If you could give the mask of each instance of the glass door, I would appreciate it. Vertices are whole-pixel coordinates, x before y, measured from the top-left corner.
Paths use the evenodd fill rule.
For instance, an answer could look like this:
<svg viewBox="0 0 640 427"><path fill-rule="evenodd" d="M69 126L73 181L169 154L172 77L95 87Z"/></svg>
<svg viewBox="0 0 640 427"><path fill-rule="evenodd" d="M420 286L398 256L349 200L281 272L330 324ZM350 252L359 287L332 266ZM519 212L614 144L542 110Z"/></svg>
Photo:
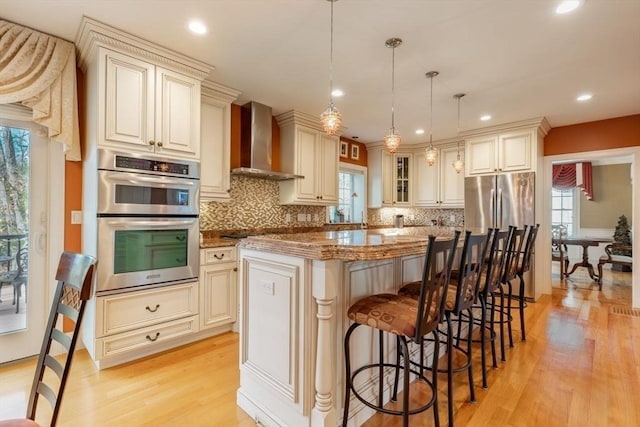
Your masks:
<svg viewBox="0 0 640 427"><path fill-rule="evenodd" d="M0 187L0 363L31 356L39 352L45 324L47 285L45 278L46 264L46 233L48 226L47 206L48 200L48 139L40 126L27 122L4 119L4 111L0 110Z"/></svg>

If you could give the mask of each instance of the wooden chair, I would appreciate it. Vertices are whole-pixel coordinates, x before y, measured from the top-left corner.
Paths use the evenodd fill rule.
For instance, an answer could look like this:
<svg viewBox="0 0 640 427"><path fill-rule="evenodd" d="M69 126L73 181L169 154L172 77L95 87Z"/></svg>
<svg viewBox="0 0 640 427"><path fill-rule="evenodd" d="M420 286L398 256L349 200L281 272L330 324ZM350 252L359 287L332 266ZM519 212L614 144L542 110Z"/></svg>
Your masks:
<svg viewBox="0 0 640 427"><path fill-rule="evenodd" d="M565 226L561 225L552 225L552 239L560 239L560 242L554 243L552 241L552 261L560 261L560 281L565 280L569 266L568 250L566 244L561 243L562 238L567 237L567 231Z"/></svg>
<svg viewBox="0 0 640 427"><path fill-rule="evenodd" d="M599 290L602 290L602 286L603 264L609 264L623 266L632 267L632 246L628 245L617 244L608 244L605 248L605 255L603 255L599 258L598 269L598 278ZM628 255L618 255L621 253L628 253Z"/></svg>
<svg viewBox="0 0 640 427"><path fill-rule="evenodd" d="M58 281L56 288L43 342L37 364L27 410L26 418L0 421L0 427L11 427L40 426L35 421L37 405L41 396L46 398L50 403L52 410L51 418L47 424L53 427L56 423L74 352L86 301L90 298L92 285L94 279L96 262L95 258L87 255L65 252L60 256L56 277ZM70 335L63 332L58 326L62 327L63 322L58 320L59 315L68 318L75 323ZM62 357L54 356L51 352L54 340L65 349L66 353ZM44 379L47 368L51 371ZM51 381L54 373L58 380Z"/></svg>

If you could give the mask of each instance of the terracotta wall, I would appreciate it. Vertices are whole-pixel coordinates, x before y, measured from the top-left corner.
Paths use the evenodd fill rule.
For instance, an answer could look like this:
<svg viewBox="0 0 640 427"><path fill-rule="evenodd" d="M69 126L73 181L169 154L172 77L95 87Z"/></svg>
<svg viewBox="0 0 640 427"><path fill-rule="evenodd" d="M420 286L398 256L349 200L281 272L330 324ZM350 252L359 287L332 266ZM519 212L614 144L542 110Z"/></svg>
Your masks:
<svg viewBox="0 0 640 427"><path fill-rule="evenodd" d="M368 163L367 162L367 152L366 145L364 144L345 137L340 137L341 146L341 150L340 161L347 163L354 164L366 167Z"/></svg>
<svg viewBox="0 0 640 427"><path fill-rule="evenodd" d="M635 146L640 146L640 115L635 115L554 128L549 131L544 140L544 156L573 153L594 151Z"/></svg>
<svg viewBox="0 0 640 427"><path fill-rule="evenodd" d="M64 249L77 252L82 252L82 226L79 224L71 225L71 211L76 210L82 210L82 162L65 161L64 220ZM83 110L84 106L84 76L81 70L77 67L78 104L79 114L79 126L82 150L84 153L84 141L83 139L85 126Z"/></svg>

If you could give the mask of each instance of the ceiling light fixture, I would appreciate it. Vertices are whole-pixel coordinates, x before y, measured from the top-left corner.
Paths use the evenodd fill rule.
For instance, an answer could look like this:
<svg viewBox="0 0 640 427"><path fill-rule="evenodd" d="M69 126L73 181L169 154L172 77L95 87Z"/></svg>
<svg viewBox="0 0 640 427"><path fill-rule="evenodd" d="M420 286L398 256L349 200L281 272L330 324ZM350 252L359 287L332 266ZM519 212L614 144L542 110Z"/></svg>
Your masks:
<svg viewBox="0 0 640 427"><path fill-rule="evenodd" d="M492 119L492 116L490 115L484 115L480 117L480 120L483 121L488 121Z"/></svg>
<svg viewBox="0 0 640 427"><path fill-rule="evenodd" d="M424 129L418 129L414 132L418 135L421 135L425 133Z"/></svg>
<svg viewBox="0 0 640 427"><path fill-rule="evenodd" d="M342 97L344 94L345 93L341 90L339 89L335 89L330 93L335 97Z"/></svg>
<svg viewBox="0 0 640 427"><path fill-rule="evenodd" d="M206 34L207 32L207 28L203 23L199 21L194 20L189 22L188 26L190 30L194 33L201 35Z"/></svg>
<svg viewBox="0 0 640 427"><path fill-rule="evenodd" d="M461 158L460 153L460 135L459 137L460 131L460 99L466 95L463 93L459 93L454 95L457 100L457 132L458 136L457 149L457 156L456 160L452 164L452 165L457 174L460 174L464 167L464 162Z"/></svg>
<svg viewBox="0 0 640 427"><path fill-rule="evenodd" d="M395 133L394 118L394 106L395 84L395 48L401 45L403 41L399 38L391 38L386 40L385 45L388 48L392 48L392 83L391 87L392 91L391 101L391 127L388 135L384 136L384 145L390 153L395 153L401 142L401 136Z"/></svg>
<svg viewBox="0 0 640 427"><path fill-rule="evenodd" d="M426 73L426 77L430 79L430 115L429 138L429 145L425 152L425 157L428 165L433 166L437 158L437 151L434 147L432 143L432 133L433 111L433 78L439 75L439 71L431 71Z"/></svg>
<svg viewBox="0 0 640 427"><path fill-rule="evenodd" d="M576 99L577 101L582 102L587 101L591 99L592 99L593 95L592 94L584 93L586 94L579 95Z"/></svg>
<svg viewBox="0 0 640 427"><path fill-rule="evenodd" d="M576 9L581 5L582 1L578 0L567 0L560 2L560 3L555 10L556 14L565 14L570 12Z"/></svg>
<svg viewBox="0 0 640 427"><path fill-rule="evenodd" d="M342 115L334 105L333 102L333 31L333 9L334 3L338 0L328 0L331 4L331 19L330 42L330 98L328 107L320 116L321 122L323 126L325 133L330 136L336 135L340 128L342 121Z"/></svg>

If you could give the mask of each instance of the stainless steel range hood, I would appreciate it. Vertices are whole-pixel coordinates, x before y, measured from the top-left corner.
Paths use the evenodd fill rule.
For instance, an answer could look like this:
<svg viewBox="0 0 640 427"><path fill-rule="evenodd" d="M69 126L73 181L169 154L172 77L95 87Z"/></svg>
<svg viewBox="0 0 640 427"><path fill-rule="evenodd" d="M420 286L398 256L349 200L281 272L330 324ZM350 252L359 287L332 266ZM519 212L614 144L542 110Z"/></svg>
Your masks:
<svg viewBox="0 0 640 427"><path fill-rule="evenodd" d="M274 171L272 169L272 112L271 107L255 102L249 102L242 107L242 112L241 123L242 127L241 134L241 140L240 167L232 170L231 174L275 180L285 180L297 178L304 178L304 176Z"/></svg>

